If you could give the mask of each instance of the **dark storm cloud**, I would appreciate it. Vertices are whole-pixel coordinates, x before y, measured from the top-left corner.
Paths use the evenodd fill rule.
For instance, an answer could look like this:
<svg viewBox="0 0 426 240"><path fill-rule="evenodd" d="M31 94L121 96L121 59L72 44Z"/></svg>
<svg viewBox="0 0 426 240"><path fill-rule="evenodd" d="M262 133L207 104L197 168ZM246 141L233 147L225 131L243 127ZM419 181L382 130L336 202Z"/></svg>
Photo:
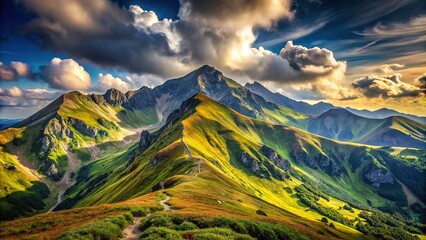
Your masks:
<svg viewBox="0 0 426 240"><path fill-rule="evenodd" d="M134 23L135 14L119 7L107 1L85 1L79 0L63 2L43 0L39 1L27 0L22 2L38 14L39 18L33 20L20 29L25 34L33 40L36 35L35 42L59 52L64 51L77 58L88 60L99 65L109 67L116 67L138 73L149 73L171 75L164 63L164 57L171 57L177 54L171 50L166 34L153 32L146 29L137 29Z"/></svg>

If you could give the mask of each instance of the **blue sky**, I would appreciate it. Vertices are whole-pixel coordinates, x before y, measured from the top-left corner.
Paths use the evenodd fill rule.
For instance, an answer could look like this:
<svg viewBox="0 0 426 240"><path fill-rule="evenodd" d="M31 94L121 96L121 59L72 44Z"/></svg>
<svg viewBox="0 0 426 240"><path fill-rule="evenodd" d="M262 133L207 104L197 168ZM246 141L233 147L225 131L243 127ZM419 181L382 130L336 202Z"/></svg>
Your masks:
<svg viewBox="0 0 426 240"><path fill-rule="evenodd" d="M23 1L1 1L0 90L1 118L24 117L46 105L51 99L66 91L102 92L109 87L116 87L123 91L139 88L143 85L155 86L170 78L180 76L204 64L212 65L241 83L249 81L259 81L272 90L300 100L328 101L340 105L372 109L366 102L381 103L376 107L390 107L402 111L414 113L421 103L424 90L420 77L426 72L425 53L425 37L426 2L418 0L343 1L308 0L298 1L283 0L271 1L258 0L244 1L197 1L193 0L119 1L102 0L89 3L78 0L69 1L23 0ZM27 65L30 73L20 74L24 70ZM11 62L20 62L21 70ZM402 106L401 101L409 102L408 106ZM33 97L35 88L38 92L37 97Z"/></svg>

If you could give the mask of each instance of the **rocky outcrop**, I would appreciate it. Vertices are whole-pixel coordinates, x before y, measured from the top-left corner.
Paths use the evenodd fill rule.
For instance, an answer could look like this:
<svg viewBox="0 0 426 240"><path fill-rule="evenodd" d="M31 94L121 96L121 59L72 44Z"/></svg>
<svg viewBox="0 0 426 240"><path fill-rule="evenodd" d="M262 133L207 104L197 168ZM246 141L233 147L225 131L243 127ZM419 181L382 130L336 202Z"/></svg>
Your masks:
<svg viewBox="0 0 426 240"><path fill-rule="evenodd" d="M290 154L293 159L297 162L300 163L304 163L308 166L314 169L320 169L332 176L340 176L342 173L342 168L334 161L329 157L326 155L319 153L313 156L309 154L299 146L297 144L293 149Z"/></svg>
<svg viewBox="0 0 426 240"><path fill-rule="evenodd" d="M156 96L152 89L144 86L143 87L136 91L127 92L124 96L125 97L120 97L123 101L122 105L125 109L134 110L142 110L146 109L155 108L156 102Z"/></svg>
<svg viewBox="0 0 426 240"><path fill-rule="evenodd" d="M260 149L263 154L279 168L285 171L287 171L291 169L291 165L289 161L285 159L275 151L271 148L268 147L264 145Z"/></svg>
<svg viewBox="0 0 426 240"><path fill-rule="evenodd" d="M263 165L263 164L246 152L242 152L242 153L239 158L239 161L243 163L246 167L250 169L251 171L252 172L260 177L271 179L271 175Z"/></svg>
<svg viewBox="0 0 426 240"><path fill-rule="evenodd" d="M111 105L117 107L117 106L121 106L122 104L127 102L128 100L127 96L119 90L112 88L108 90L107 91L103 96L106 102Z"/></svg>
<svg viewBox="0 0 426 240"><path fill-rule="evenodd" d="M394 182L394 180L391 173L390 172L380 168L376 166L374 166L364 173L364 177L366 181L375 187L380 187L380 184L388 183L393 184Z"/></svg>
<svg viewBox="0 0 426 240"><path fill-rule="evenodd" d="M340 167L330 158L328 156L321 154L319 154L314 157L314 160L320 168L330 175L333 176L340 176L342 171Z"/></svg>
<svg viewBox="0 0 426 240"><path fill-rule="evenodd" d="M258 162L258 161L246 152L243 152L240 156L239 160L254 173L258 173L260 169Z"/></svg>
<svg viewBox="0 0 426 240"><path fill-rule="evenodd" d="M141 133L139 144L139 148L142 152L146 150L151 144L151 138L150 134L147 130L143 130Z"/></svg>
<svg viewBox="0 0 426 240"><path fill-rule="evenodd" d="M51 141L49 136L48 135L44 135L41 139L41 147L43 151L48 151L50 149L51 145Z"/></svg>
<svg viewBox="0 0 426 240"><path fill-rule="evenodd" d="M93 127L91 127L86 124L82 121L78 119L72 119L71 121L74 128L84 135L94 138L98 135L98 134L102 136L107 136L107 132L98 129Z"/></svg>
<svg viewBox="0 0 426 240"><path fill-rule="evenodd" d="M60 116L56 116L56 117L51 119L46 126L44 130L44 135L49 135L58 137L62 139L66 139L67 137L72 138L73 136L73 132L68 128L66 120L64 119Z"/></svg>
<svg viewBox="0 0 426 240"><path fill-rule="evenodd" d="M45 172L47 175L51 177L57 175L59 172L58 168L53 164L51 164L47 170Z"/></svg>

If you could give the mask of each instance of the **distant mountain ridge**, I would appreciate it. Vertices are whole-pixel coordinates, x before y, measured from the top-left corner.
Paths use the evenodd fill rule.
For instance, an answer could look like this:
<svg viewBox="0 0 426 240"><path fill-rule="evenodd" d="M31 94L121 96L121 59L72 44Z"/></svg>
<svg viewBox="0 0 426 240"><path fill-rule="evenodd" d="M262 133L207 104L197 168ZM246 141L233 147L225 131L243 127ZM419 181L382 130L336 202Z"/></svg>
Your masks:
<svg viewBox="0 0 426 240"><path fill-rule="evenodd" d="M422 149L426 149L426 126L404 117L396 116L380 119L365 118L352 113L346 109L340 108L334 108L310 119L307 127L308 131L326 137L339 140L373 145L386 146L414 147Z"/></svg>
<svg viewBox="0 0 426 240"><path fill-rule="evenodd" d="M297 101L287 97L279 93L274 93L256 81L252 83L246 83L245 87L249 89L253 92L263 97L267 100L293 109L299 112L306 114L313 115L317 115L325 112L331 109L336 108L341 108L328 103L320 102L312 105L302 101ZM410 114L401 113L390 109L384 108L373 111L365 110L360 110L348 107L346 107L347 110L357 115L368 118L372 118L381 119L393 116L402 116L423 124L426 124L426 117L422 117Z"/></svg>
<svg viewBox="0 0 426 240"><path fill-rule="evenodd" d="M247 88L251 91L265 98L266 100L285 106L294 110L305 114L314 115L320 114L330 109L335 108L335 106L331 104L322 102L317 103L313 105L307 103L302 101L297 101L278 93L274 93L256 81L252 83L246 83L245 86Z"/></svg>
<svg viewBox="0 0 426 240"><path fill-rule="evenodd" d="M7 128L23 120L24 119L0 119L0 130L6 129Z"/></svg>

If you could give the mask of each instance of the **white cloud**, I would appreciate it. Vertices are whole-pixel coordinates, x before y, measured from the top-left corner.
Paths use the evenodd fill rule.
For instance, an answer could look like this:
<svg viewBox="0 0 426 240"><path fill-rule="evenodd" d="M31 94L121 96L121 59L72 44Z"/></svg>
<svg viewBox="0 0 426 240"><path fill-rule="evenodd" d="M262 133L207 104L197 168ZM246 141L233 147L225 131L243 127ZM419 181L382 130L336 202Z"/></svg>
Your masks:
<svg viewBox="0 0 426 240"><path fill-rule="evenodd" d="M88 3L82 0L75 0L63 7L62 1L54 0L23 0L25 5L39 16L27 24L23 31L29 34L35 34L39 36L44 45L56 51L63 51L79 59L85 59L98 65L125 71L141 76L155 76L158 80L182 75L204 64L210 64L233 78L271 82L282 87L289 84L296 89L309 89L319 96L338 98L346 90L339 86L346 72L346 63L335 59L332 52L326 49L314 48L309 49L289 42L279 55L261 47L257 48L253 47L257 38L255 28L272 29L279 20L291 20L294 15L290 0L237 0L233 1L223 0L180 0L180 8L177 20L164 19L160 20L155 12L146 10L139 6L133 5L128 9L121 8L107 0L101 0ZM51 86L60 89L87 89L90 79L65 74L62 78L47 78ZM133 88L132 82L121 76L117 79L112 77L109 81L102 80L99 87L116 86L123 88ZM323 91L326 85L333 85L332 91ZM76 9L83 13L81 19L75 16ZM70 82L80 82L71 86ZM314 31L319 28L314 28L307 31Z"/></svg>
<svg viewBox="0 0 426 240"><path fill-rule="evenodd" d="M373 71L377 73L386 74L392 73L398 70L400 70L404 68L406 66L402 64L392 63L394 64L384 64L380 66L373 67Z"/></svg>
<svg viewBox="0 0 426 240"><path fill-rule="evenodd" d="M21 97L23 94L22 90L19 88L15 86L13 87L12 87L8 89L4 89L0 88L0 95L10 97Z"/></svg>
<svg viewBox="0 0 426 240"><path fill-rule="evenodd" d="M7 89L0 88L0 107L35 107L38 109L45 106L50 103L53 99L57 98L63 92L55 92L49 91L45 89L27 89L23 90L18 87L14 86Z"/></svg>
<svg viewBox="0 0 426 240"><path fill-rule="evenodd" d="M72 59L66 59L62 60L59 58L53 58L49 64L40 67L41 73L40 79L49 84L49 86L56 89L65 90L82 90L82 91L90 89L91 85L91 79L89 74L85 70L85 69Z"/></svg>
<svg viewBox="0 0 426 240"><path fill-rule="evenodd" d="M30 68L26 63L20 62L16 62L12 61L9 65L6 65L1 62L0 63L0 80L9 80L7 81L15 80L21 77L30 78L32 77L32 72Z"/></svg>
<svg viewBox="0 0 426 240"><path fill-rule="evenodd" d="M100 91L105 91L111 88L114 88L119 90L122 92L126 92L130 90L132 88L131 87L128 83L117 77L114 77L110 74L99 74L98 77L98 87Z"/></svg>

